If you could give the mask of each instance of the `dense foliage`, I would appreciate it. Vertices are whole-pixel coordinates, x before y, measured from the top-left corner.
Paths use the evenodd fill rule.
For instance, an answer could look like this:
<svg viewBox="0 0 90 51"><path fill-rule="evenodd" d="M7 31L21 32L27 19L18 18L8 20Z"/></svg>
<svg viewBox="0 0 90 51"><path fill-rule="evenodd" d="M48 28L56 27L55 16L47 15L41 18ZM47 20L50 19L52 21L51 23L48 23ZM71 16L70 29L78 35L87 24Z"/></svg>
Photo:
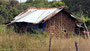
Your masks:
<svg viewBox="0 0 90 51"><path fill-rule="evenodd" d="M86 0L61 0L66 3L67 6L69 7L69 8L73 12L77 14L78 13L79 15L82 11L86 17L87 16L90 17L90 13L89 12L90 12L90 7L89 6L90 6L90 0L87 0L87 1ZM79 12L79 13L78 12Z"/></svg>

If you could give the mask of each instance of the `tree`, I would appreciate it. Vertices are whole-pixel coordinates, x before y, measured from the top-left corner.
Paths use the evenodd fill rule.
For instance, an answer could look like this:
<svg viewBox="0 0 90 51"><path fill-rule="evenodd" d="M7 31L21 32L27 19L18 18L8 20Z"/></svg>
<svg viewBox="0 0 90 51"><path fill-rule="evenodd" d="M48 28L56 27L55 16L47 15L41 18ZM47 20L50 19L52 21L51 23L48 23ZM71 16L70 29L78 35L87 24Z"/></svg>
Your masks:
<svg viewBox="0 0 90 51"><path fill-rule="evenodd" d="M14 8L12 8L8 10L9 12L8 11L9 16L8 14L8 20L11 20L12 19L19 14L19 10L13 7Z"/></svg>
<svg viewBox="0 0 90 51"><path fill-rule="evenodd" d="M66 6L64 7L68 8L64 2L58 1L52 1L54 2L49 2L51 3L51 7L55 7Z"/></svg>
<svg viewBox="0 0 90 51"><path fill-rule="evenodd" d="M10 0L9 5L9 6L13 7L17 7L16 8L19 6L19 2L15 0Z"/></svg>
<svg viewBox="0 0 90 51"><path fill-rule="evenodd" d="M0 5L0 15L4 17L6 20L8 13L8 12L5 5Z"/></svg>
<svg viewBox="0 0 90 51"><path fill-rule="evenodd" d="M87 0L62 0L64 3L65 1L65 3L69 8L71 11L75 13L75 15L78 15L79 13L79 15L83 12L85 17L90 17L90 12L89 14L90 10L90 6L89 8L90 4L90 0L85 1ZM77 13L78 13L78 14L77 14Z"/></svg>

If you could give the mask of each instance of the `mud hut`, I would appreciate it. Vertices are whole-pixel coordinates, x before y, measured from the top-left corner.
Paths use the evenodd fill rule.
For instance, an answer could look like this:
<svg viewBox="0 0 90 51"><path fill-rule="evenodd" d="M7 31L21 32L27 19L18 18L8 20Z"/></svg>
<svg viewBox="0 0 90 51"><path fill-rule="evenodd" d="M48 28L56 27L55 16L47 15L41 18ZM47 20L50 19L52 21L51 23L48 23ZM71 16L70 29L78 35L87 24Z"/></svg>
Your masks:
<svg viewBox="0 0 90 51"><path fill-rule="evenodd" d="M70 11L64 7L63 6L56 8L29 8L23 12L21 13L13 19L14 20L7 24L8 25L15 25L18 27L14 28L20 30L20 29L24 31L27 30L25 31L33 32L37 30L38 31L44 31L48 33L52 33L57 34L61 31L64 32L75 32L77 24L77 23L81 23L81 21L73 16L72 14L71 16L71 11Z"/></svg>

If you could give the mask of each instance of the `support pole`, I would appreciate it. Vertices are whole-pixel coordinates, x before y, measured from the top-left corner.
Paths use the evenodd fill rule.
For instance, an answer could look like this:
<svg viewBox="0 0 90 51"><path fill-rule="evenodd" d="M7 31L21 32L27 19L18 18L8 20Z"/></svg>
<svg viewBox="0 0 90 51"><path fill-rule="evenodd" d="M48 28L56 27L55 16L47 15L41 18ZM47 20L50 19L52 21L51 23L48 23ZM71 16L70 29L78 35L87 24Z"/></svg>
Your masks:
<svg viewBox="0 0 90 51"><path fill-rule="evenodd" d="M49 43L49 51L51 51L51 39L52 41L51 36L50 34Z"/></svg>
<svg viewBox="0 0 90 51"><path fill-rule="evenodd" d="M76 51L78 51L78 46L76 41L75 40L75 45Z"/></svg>
<svg viewBox="0 0 90 51"><path fill-rule="evenodd" d="M87 33L87 38L89 38L89 32L85 23L84 21L84 25L87 31L87 32L86 35Z"/></svg>
<svg viewBox="0 0 90 51"><path fill-rule="evenodd" d="M87 32L86 35L87 33L87 38L89 38L89 32L84 19L83 12L81 14L81 19L83 19L83 23L85 28Z"/></svg>
<svg viewBox="0 0 90 51"><path fill-rule="evenodd" d="M51 24L52 23L51 20L49 25L50 27L49 32L50 30L49 39L49 51L51 51L51 41L52 43L51 39L52 40L53 28Z"/></svg>

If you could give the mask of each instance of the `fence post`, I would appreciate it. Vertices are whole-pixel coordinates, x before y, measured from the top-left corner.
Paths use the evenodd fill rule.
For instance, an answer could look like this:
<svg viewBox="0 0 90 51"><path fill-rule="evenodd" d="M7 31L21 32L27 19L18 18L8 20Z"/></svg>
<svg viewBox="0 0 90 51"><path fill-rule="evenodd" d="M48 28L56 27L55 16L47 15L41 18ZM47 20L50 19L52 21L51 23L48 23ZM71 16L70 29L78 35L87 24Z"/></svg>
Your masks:
<svg viewBox="0 0 90 51"><path fill-rule="evenodd" d="M51 51L51 39L52 41L51 36L50 34L49 41L49 51Z"/></svg>
<svg viewBox="0 0 90 51"><path fill-rule="evenodd" d="M76 41L75 40L75 45L76 51L78 51L78 46Z"/></svg>

